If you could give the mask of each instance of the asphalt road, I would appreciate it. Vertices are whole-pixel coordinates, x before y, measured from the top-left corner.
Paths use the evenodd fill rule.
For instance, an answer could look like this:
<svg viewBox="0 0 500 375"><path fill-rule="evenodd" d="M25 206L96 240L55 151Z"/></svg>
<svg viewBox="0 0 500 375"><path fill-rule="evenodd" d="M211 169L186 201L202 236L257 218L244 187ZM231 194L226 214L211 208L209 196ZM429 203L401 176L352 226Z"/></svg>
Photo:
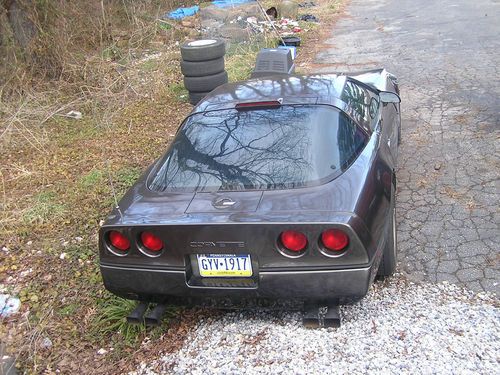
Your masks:
<svg viewBox="0 0 500 375"><path fill-rule="evenodd" d="M398 174L397 216L399 243L399 269L407 273L413 279L437 282L445 280L478 291L500 292L499 171L500 141L500 0L446 0L442 1L420 0L353 0L348 4L346 17L339 21L327 43L328 48L318 55L316 62L328 66L324 71L338 70L353 71L383 66L399 77L402 94L403 142L400 151Z"/></svg>

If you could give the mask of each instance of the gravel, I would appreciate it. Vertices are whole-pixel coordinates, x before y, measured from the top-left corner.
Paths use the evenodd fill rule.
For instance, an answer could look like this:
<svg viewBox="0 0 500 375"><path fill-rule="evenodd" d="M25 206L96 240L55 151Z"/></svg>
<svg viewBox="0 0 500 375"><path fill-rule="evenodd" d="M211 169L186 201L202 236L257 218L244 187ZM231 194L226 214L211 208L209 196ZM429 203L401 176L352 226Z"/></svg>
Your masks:
<svg viewBox="0 0 500 375"><path fill-rule="evenodd" d="M359 303L341 308L343 322L341 328L309 329L302 327L301 314L293 312L244 311L227 313L220 317L202 320L188 336L179 352L166 355L148 364L142 363L133 374L156 374L161 373L188 374L265 374L272 373L301 374L332 373L381 373L500 374L500 316L498 301L494 295L483 293L476 294L449 283L432 284L428 283L416 284L408 281L400 274L385 282L374 284L367 296Z"/></svg>

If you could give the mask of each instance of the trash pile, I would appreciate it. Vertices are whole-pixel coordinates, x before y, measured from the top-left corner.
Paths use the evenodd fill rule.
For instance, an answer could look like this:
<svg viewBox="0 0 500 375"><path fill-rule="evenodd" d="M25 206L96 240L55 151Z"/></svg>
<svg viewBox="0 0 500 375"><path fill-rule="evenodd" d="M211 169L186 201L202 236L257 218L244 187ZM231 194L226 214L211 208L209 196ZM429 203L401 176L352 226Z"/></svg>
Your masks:
<svg viewBox="0 0 500 375"><path fill-rule="evenodd" d="M262 33L266 30L261 26L261 22L265 22L265 16L257 3L253 2L248 4L243 4L234 7L222 9L215 5L208 6L200 10L201 28L201 33L204 37L222 39L234 42L244 42L253 39L258 34Z"/></svg>
<svg viewBox="0 0 500 375"><path fill-rule="evenodd" d="M264 9L259 2L252 0L213 0L209 6L200 7L179 8L164 14L163 19L179 20L181 26L188 28L195 29L202 38L224 39L228 43L232 42L239 43L254 40L264 39L267 35L280 36L281 38L303 32L303 22L319 23L319 18L311 14L298 14L299 8L309 8L317 6L311 0L300 4L287 0L281 0L277 6Z"/></svg>
<svg viewBox="0 0 500 375"><path fill-rule="evenodd" d="M306 15L301 15L299 18L299 20L308 22L312 22L319 23L319 19L315 16L311 14L304 14Z"/></svg>
<svg viewBox="0 0 500 375"><path fill-rule="evenodd" d="M283 17L278 19L273 16L281 14L274 9L270 8L265 12L256 4L248 4L221 11L212 6L207 7L200 10L201 24L201 32L204 37L220 38L235 42L242 42L258 38L267 34L278 34L283 37L299 33L303 30L299 23L299 21L293 18ZM320 22L317 18L311 15L298 17L298 19L310 22Z"/></svg>

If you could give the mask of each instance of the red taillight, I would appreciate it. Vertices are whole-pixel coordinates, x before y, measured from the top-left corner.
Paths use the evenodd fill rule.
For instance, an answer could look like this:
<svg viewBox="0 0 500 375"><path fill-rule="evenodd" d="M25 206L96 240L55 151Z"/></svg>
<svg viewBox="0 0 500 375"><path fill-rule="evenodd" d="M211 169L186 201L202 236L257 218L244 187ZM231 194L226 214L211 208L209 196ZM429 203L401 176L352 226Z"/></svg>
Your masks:
<svg viewBox="0 0 500 375"><path fill-rule="evenodd" d="M143 232L141 235L141 241L144 247L148 250L153 252L157 252L163 249L163 241L157 236L150 232Z"/></svg>
<svg viewBox="0 0 500 375"><path fill-rule="evenodd" d="M117 249L123 251L127 251L130 247L130 242L128 238L125 235L118 231L109 231L109 240L112 246Z"/></svg>
<svg viewBox="0 0 500 375"><path fill-rule="evenodd" d="M344 249L349 243L349 238L346 233L341 230L337 229L328 229L322 233L321 238L322 243L325 248L332 251L340 251Z"/></svg>
<svg viewBox="0 0 500 375"><path fill-rule="evenodd" d="M282 244L285 248L290 251L297 252L304 250L307 245L307 237L303 233L296 231L290 230L282 232L280 236L280 240Z"/></svg>

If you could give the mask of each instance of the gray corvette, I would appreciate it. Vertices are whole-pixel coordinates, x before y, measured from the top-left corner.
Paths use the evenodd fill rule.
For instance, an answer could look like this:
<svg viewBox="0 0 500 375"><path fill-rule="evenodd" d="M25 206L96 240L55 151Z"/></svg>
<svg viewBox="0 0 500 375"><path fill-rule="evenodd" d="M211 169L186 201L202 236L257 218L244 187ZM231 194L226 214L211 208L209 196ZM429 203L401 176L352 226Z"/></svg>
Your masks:
<svg viewBox="0 0 500 375"><path fill-rule="evenodd" d="M382 69L353 74L285 75L256 79L220 86L201 101L183 122L167 152L151 165L125 195L100 229L99 242L101 271L106 289L119 296L149 302L200 301L204 299L249 300L297 300L305 302L326 301L345 303L363 298L376 275L387 276L394 272L396 263L395 195L396 187L395 169L400 135L400 102L398 86L394 76Z"/></svg>

